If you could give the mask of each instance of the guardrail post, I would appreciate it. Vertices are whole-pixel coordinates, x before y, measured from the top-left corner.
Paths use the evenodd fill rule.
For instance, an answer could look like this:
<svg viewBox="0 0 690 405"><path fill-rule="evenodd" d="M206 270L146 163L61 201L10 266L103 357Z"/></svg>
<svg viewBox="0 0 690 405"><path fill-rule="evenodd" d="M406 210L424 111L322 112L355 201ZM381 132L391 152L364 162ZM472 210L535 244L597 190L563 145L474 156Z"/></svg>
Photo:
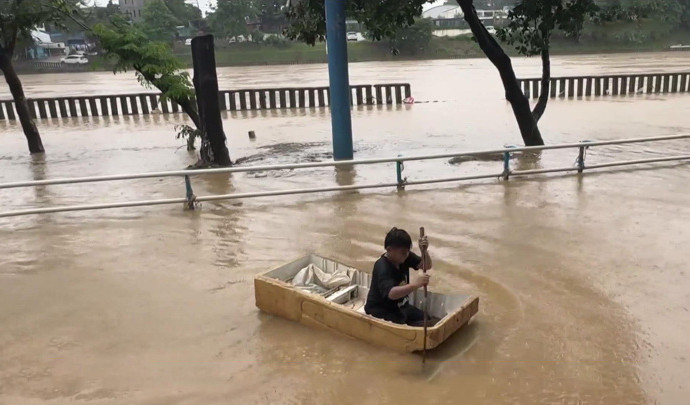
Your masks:
<svg viewBox="0 0 690 405"><path fill-rule="evenodd" d="M403 161L396 161L397 186L397 190L401 191L405 189L406 180L407 179L402 177L402 173L404 170L404 165ZM402 155L398 155L398 157L402 157Z"/></svg>
<svg viewBox="0 0 690 405"><path fill-rule="evenodd" d="M511 172L510 165L510 161L512 154L510 151L505 151L503 154L504 172L503 170L502 176L503 180L508 180ZM505 148L513 148L516 146L512 145L505 145Z"/></svg>
<svg viewBox="0 0 690 405"><path fill-rule="evenodd" d="M578 172L578 173L582 173L585 169L585 165L586 151L589 147L590 146L584 145L579 147L579 152L577 160ZM582 144L585 144L591 142L586 140L587 141L581 141Z"/></svg>
<svg viewBox="0 0 690 405"><path fill-rule="evenodd" d="M184 210L194 210L197 208L196 197L193 192L190 179L188 175L185 175L186 198L186 201L184 205Z"/></svg>

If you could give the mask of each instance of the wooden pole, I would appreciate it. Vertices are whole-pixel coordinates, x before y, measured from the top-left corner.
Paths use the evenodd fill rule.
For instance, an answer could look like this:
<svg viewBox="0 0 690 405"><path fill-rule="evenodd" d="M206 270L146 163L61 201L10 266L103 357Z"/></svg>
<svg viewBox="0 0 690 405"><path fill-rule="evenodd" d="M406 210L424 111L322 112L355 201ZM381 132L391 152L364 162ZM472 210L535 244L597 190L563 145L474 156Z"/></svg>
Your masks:
<svg viewBox="0 0 690 405"><path fill-rule="evenodd" d="M428 320L427 295L427 287L425 284L424 289L424 299L423 303L424 321L423 325L424 329L423 348L423 364L425 363L426 359L427 334ZM426 247L420 247L422 256L421 258L422 262L422 270L426 275ZM420 239L425 236L425 232L424 227L420 227Z"/></svg>

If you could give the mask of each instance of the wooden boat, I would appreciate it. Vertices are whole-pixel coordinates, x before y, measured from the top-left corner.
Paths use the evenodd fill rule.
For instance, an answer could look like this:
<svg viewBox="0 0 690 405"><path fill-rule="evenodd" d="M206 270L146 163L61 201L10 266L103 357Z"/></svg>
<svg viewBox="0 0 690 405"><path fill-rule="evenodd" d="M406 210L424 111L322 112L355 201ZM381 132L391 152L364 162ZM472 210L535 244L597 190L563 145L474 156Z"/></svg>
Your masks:
<svg viewBox="0 0 690 405"><path fill-rule="evenodd" d="M309 255L254 277L256 306L266 312L310 326L334 330L370 343L410 352L423 350L424 328L397 324L372 317L364 312L364 306L369 288L371 275L332 260L315 255ZM447 339L470 320L478 311L478 297L468 295L444 294L428 292L428 306L430 316L439 319L435 325L428 327L427 338L427 349L435 348ZM350 279L335 288L322 287L308 288L292 285L296 278L304 276L304 269L315 267L329 277L338 276L342 282L345 274ZM410 295L410 302L419 308L423 307L423 292L421 289Z"/></svg>

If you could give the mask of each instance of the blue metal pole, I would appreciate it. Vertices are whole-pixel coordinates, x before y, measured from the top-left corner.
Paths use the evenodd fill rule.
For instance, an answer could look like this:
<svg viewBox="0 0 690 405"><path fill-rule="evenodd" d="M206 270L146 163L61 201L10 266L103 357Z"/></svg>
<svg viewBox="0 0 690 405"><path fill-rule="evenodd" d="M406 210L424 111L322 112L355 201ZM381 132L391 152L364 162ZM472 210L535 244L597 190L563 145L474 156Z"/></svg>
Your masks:
<svg viewBox="0 0 690 405"><path fill-rule="evenodd" d="M351 121L350 98L346 30L346 9L344 0L325 0L327 45L330 87L330 103L332 127L333 153L335 160L348 160L353 158L352 125Z"/></svg>

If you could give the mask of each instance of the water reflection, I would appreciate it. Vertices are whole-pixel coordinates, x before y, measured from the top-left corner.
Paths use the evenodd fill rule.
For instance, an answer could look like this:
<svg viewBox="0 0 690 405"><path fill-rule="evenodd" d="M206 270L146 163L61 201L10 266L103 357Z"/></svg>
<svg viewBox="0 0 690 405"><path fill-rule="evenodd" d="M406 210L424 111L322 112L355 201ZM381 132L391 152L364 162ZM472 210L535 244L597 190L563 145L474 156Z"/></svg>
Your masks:
<svg viewBox="0 0 690 405"><path fill-rule="evenodd" d="M356 180L357 175L356 166L354 165L342 165L340 166L335 166L334 169L336 183L340 186L347 186L354 185Z"/></svg>

